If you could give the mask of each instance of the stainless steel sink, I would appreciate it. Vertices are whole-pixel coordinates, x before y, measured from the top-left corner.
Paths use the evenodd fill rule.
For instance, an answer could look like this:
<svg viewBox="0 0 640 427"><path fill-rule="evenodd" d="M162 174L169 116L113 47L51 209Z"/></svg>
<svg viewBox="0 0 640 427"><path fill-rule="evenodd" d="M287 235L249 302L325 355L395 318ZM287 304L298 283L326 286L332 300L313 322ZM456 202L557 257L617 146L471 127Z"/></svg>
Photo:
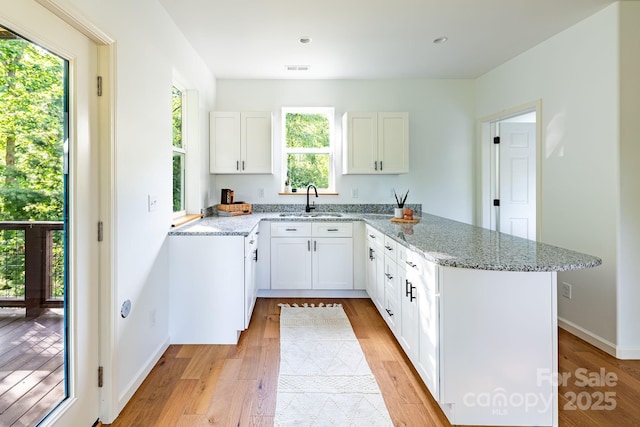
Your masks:
<svg viewBox="0 0 640 427"><path fill-rule="evenodd" d="M280 213L279 216L282 217L288 217L309 218L316 218L327 217L338 218L344 216L340 213L328 212L289 212L285 213Z"/></svg>

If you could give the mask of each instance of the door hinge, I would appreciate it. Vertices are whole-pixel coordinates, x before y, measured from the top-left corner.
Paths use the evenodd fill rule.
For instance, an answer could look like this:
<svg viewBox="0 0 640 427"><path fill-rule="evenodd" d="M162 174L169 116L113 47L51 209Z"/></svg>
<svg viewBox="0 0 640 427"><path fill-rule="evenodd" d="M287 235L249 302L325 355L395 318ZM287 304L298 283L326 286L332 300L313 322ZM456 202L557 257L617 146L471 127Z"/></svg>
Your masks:
<svg viewBox="0 0 640 427"><path fill-rule="evenodd" d="M104 222L100 221L98 223L98 242L102 242L103 240L103 223Z"/></svg>
<svg viewBox="0 0 640 427"><path fill-rule="evenodd" d="M494 199L493 202L493 206L498 207L500 206L500 199Z"/></svg>
<svg viewBox="0 0 640 427"><path fill-rule="evenodd" d="M103 387L103 368L104 367L100 366L98 368L98 387L101 388Z"/></svg>
<svg viewBox="0 0 640 427"><path fill-rule="evenodd" d="M499 144L500 142L500 138L501 137L497 136L493 138L493 143L495 144Z"/></svg>
<svg viewBox="0 0 640 427"><path fill-rule="evenodd" d="M102 76L97 76L97 96L102 96Z"/></svg>

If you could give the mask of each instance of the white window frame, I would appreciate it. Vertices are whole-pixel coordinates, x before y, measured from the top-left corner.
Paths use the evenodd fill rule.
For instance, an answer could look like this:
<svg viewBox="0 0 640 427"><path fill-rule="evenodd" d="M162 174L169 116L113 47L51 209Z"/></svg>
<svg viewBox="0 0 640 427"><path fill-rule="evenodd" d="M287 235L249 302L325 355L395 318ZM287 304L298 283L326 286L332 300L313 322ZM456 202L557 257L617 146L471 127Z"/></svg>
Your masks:
<svg viewBox="0 0 640 427"><path fill-rule="evenodd" d="M173 215L173 219L180 217L185 216L187 212L187 187L188 175L187 171L188 167L188 148L187 127L186 123L188 119L186 106L187 102L187 92L184 87L178 82L174 81L171 89L172 93L171 96L173 100L173 89L174 87L180 91L182 96L181 112L182 116L182 148L175 147L173 144L173 124L172 127L172 134L171 145L172 153L171 157L172 175L171 202ZM182 205L183 209L179 211L173 211L173 155L179 153L183 156L182 171ZM173 113L171 119L173 121Z"/></svg>
<svg viewBox="0 0 640 427"><path fill-rule="evenodd" d="M328 177L329 181L328 188L318 189L318 193L335 193L335 139L334 135L335 129L335 109L332 107L282 107L282 122L282 141L281 145L282 149L282 163L281 182L283 187L288 174L287 157L288 154L329 154ZM329 148L287 148L286 133L286 113L322 114L327 116L329 121Z"/></svg>

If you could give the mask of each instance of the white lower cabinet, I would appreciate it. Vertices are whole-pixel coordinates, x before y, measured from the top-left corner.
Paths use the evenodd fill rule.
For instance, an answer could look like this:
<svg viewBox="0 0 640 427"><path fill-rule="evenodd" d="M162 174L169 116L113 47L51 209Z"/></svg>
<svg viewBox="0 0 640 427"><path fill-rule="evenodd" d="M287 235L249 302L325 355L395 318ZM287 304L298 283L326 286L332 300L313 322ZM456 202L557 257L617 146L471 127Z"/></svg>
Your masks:
<svg viewBox="0 0 640 427"><path fill-rule="evenodd" d="M352 224L348 222L320 222L316 223L306 222L277 222L271 224L271 289L304 290L304 289L333 290L353 289L353 255Z"/></svg>
<svg viewBox="0 0 640 427"><path fill-rule="evenodd" d="M376 251L374 228L367 227L367 242L369 250L367 276L367 288L378 309L421 378L451 423L455 425L525 425L558 426L557 388L553 383L553 375L558 371L557 358L556 272L526 272L492 271L438 266L412 250L384 235L384 270L378 273L371 250ZM375 284L379 281L384 282L383 303L379 303L380 293Z"/></svg>
<svg viewBox="0 0 640 427"><path fill-rule="evenodd" d="M255 281L255 265L258 261L252 249L257 243L257 226L247 237L241 236L173 235L169 238L170 263L169 328L171 344L236 344L240 333L248 326L257 295L257 285Z"/></svg>

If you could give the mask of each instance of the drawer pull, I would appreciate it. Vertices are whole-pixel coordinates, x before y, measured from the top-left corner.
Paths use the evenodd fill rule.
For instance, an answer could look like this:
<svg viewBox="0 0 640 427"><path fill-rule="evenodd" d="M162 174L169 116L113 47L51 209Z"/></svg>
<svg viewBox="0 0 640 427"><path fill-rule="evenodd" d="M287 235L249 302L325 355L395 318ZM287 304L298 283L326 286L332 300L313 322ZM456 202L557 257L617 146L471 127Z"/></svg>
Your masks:
<svg viewBox="0 0 640 427"><path fill-rule="evenodd" d="M394 315L391 311L390 309L385 309L388 314L388 315L392 317Z"/></svg>
<svg viewBox="0 0 640 427"><path fill-rule="evenodd" d="M393 249L393 248L387 245L386 244L385 248L390 251L394 250Z"/></svg>
<svg viewBox="0 0 640 427"><path fill-rule="evenodd" d="M405 261L410 267L415 268L417 267L417 265L409 261Z"/></svg>
<svg viewBox="0 0 640 427"><path fill-rule="evenodd" d="M297 231L297 229L295 228L286 228L285 231Z"/></svg>
<svg viewBox="0 0 640 427"><path fill-rule="evenodd" d="M340 230L336 228L330 228L332 229L327 229L327 231L332 232L336 232Z"/></svg>
<svg viewBox="0 0 640 427"><path fill-rule="evenodd" d="M375 240L376 236L372 234L369 234L369 238L370 236L373 240L374 238Z"/></svg>
<svg viewBox="0 0 640 427"><path fill-rule="evenodd" d="M388 273L385 273L385 276L390 280L394 279L393 278L393 276Z"/></svg>

